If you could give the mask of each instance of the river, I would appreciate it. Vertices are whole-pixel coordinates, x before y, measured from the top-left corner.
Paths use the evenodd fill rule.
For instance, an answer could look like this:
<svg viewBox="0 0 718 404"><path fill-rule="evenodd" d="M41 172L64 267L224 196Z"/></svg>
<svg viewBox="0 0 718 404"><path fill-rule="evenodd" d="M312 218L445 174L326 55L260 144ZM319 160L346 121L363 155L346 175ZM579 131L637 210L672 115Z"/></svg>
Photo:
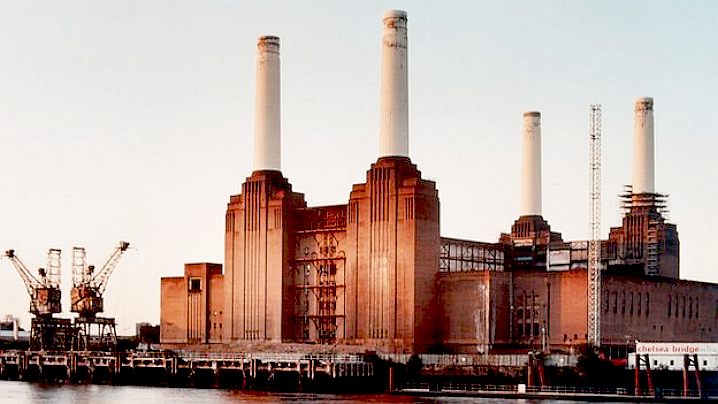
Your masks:
<svg viewBox="0 0 718 404"><path fill-rule="evenodd" d="M148 404L170 403L174 404L191 403L214 403L212 404L257 402L264 403L303 403L336 402L349 404L356 403L463 403L477 402L477 398L445 397L416 397L382 394L369 394L365 395L351 394L340 395L332 394L260 392L251 391L211 389L168 388L154 387L94 385L53 385L12 381L0 381L0 403L115 404L115 403ZM482 403L495 404L513 402L528 404L533 403L555 403L559 401L549 400L544 401L528 400L480 399ZM569 401L561 401L561 403L572 403Z"/></svg>

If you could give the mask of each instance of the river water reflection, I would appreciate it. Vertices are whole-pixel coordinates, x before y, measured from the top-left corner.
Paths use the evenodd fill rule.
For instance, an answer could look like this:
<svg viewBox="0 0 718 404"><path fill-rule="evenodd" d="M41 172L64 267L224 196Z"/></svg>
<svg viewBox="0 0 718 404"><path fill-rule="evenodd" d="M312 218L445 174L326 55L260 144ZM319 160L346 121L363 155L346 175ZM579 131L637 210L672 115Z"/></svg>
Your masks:
<svg viewBox="0 0 718 404"><path fill-rule="evenodd" d="M38 403L107 404L113 403L150 404L170 403L174 404L191 403L248 403L252 402L269 403L279 402L300 403L338 402L347 404L356 403L467 403L479 401L475 398L451 397L417 397L380 394L369 394L365 395L351 394L344 395L330 394L262 392L234 390L171 388L128 386L82 385L50 385L20 382L0 381L0 403ZM555 401L480 399L481 403L505 403L509 402L526 403L550 403ZM561 403L572 403L569 401L561 401Z"/></svg>

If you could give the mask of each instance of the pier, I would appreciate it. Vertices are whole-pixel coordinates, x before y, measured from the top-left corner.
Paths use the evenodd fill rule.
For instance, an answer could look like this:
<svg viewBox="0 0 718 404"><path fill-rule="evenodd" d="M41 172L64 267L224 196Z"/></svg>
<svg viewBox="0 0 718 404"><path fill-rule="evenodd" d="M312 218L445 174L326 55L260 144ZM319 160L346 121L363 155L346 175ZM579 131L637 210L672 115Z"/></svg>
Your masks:
<svg viewBox="0 0 718 404"><path fill-rule="evenodd" d="M375 366L362 355L348 354L264 353L211 353L181 352L131 352L123 353L101 352L57 352L7 351L0 353L0 379L8 380L45 381L68 383L132 384L166 386L207 387L233 387L251 389L303 390L327 383L351 382L372 379L375 374Z"/></svg>

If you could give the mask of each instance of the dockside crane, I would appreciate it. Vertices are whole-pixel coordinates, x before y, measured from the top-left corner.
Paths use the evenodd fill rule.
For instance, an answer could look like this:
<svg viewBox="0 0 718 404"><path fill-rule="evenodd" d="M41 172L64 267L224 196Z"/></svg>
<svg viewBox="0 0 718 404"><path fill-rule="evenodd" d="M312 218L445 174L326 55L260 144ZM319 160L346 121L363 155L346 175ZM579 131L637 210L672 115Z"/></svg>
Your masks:
<svg viewBox="0 0 718 404"><path fill-rule="evenodd" d="M115 320L111 318L98 317L97 314L104 311L103 295L106 289L108 281L124 252L128 250L130 243L121 240L118 245L103 266L97 272L94 265L87 265L86 254L84 247L74 247L72 260L73 264L73 287L71 291L71 311L79 315L75 320L75 340L72 345L74 350L102 350L115 351L117 342Z"/></svg>
<svg viewBox="0 0 718 404"><path fill-rule="evenodd" d="M49 249L46 268L39 268L37 277L29 270L16 254L14 250L10 249L5 252L5 256L9 259L22 279L30 298L30 311L34 316L31 322L30 351L42 351L63 350L67 349L72 339L73 332L69 319L54 318L54 314L62 313L60 284L61 264L61 249Z"/></svg>

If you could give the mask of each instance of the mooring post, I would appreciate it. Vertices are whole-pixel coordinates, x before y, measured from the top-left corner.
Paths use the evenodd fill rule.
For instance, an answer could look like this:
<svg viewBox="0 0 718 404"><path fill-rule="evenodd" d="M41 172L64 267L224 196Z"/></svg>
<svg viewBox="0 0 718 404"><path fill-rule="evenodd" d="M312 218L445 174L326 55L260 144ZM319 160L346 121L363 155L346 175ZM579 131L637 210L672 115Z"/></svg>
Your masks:
<svg viewBox="0 0 718 404"><path fill-rule="evenodd" d="M639 396L641 391L640 386L641 388L640 379L640 367L641 362L640 355L636 353L635 358L635 362L634 383L634 394L635 396Z"/></svg>
<svg viewBox="0 0 718 404"><path fill-rule="evenodd" d="M528 356L527 365L527 376L526 385L529 387L533 386L533 366L532 359L531 355Z"/></svg>
<svg viewBox="0 0 718 404"><path fill-rule="evenodd" d="M389 366L388 379L388 388L390 392L395 390L394 381L394 368L393 366Z"/></svg>
<svg viewBox="0 0 718 404"><path fill-rule="evenodd" d="M688 395L689 383L688 377L690 362L690 360L687 354L685 355L684 356L683 377L683 397L687 397Z"/></svg>

